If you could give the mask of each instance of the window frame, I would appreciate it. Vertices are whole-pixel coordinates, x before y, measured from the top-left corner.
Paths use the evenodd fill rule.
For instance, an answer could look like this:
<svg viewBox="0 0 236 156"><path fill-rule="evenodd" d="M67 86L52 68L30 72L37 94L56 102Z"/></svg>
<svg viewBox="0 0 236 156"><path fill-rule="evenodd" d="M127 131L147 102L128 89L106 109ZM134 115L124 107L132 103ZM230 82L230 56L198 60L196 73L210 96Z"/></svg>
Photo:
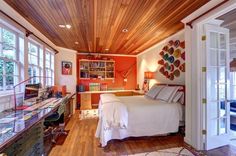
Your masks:
<svg viewBox="0 0 236 156"><path fill-rule="evenodd" d="M13 81L15 80L14 78L16 77L16 81L17 83L20 82L21 78L20 77L21 73L21 69L22 65L20 62L19 53L20 55L20 50L19 41L21 37L22 39L22 34L21 34L18 32L5 25L2 23L0 23L0 41L0 61L1 59L4 63L3 64L3 75L2 73L3 79L3 86L1 91L0 89L0 93L8 94L12 92L13 90L13 88L8 90L6 86L7 86L6 81L7 76L11 76L13 77ZM15 58L12 58L12 59L5 56L5 57L1 55L3 52L3 45L4 43L2 42L3 38L3 29L10 32L11 33L15 36L15 47L13 46L7 45L15 50ZM6 62L12 62L14 63L16 67L15 68L16 70L14 74L12 75L6 74ZM14 87L15 83L15 81L13 84Z"/></svg>
<svg viewBox="0 0 236 156"><path fill-rule="evenodd" d="M46 87L48 85L52 86L56 83L54 82L55 78L55 53L50 50L46 48L45 51L45 62L44 60L45 64L45 76L46 78L45 83ZM47 74L47 69L50 73L51 75L50 78ZM51 67L48 67L46 66L47 62L48 61L49 61L49 65ZM47 61L46 55L49 54L49 60L48 59ZM53 60L52 58L53 55Z"/></svg>

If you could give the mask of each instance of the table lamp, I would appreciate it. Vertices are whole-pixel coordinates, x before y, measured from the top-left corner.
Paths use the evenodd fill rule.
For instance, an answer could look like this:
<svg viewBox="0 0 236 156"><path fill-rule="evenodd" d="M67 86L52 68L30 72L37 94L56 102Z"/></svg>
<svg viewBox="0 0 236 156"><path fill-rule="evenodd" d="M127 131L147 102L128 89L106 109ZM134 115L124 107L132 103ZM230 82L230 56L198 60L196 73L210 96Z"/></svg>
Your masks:
<svg viewBox="0 0 236 156"><path fill-rule="evenodd" d="M144 73L144 81L143 88L144 92L147 92L149 89L149 81L150 79L154 79L154 72L147 71L145 72Z"/></svg>

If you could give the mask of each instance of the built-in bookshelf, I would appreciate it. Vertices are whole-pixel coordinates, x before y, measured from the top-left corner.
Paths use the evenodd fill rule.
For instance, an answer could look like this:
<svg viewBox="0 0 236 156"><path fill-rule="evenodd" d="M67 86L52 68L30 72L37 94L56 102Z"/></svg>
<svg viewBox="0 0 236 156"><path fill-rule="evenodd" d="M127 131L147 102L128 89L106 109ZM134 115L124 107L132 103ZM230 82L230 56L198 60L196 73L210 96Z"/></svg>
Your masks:
<svg viewBox="0 0 236 156"><path fill-rule="evenodd" d="M85 60L80 60L80 79L114 79L115 77L115 61L107 60L87 60L83 59Z"/></svg>

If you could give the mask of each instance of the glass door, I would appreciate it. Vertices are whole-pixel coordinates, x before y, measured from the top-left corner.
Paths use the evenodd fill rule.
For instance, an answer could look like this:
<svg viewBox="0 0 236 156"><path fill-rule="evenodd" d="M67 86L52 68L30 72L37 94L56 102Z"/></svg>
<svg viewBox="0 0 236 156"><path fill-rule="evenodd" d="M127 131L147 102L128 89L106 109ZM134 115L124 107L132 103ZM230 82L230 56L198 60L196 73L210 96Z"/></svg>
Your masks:
<svg viewBox="0 0 236 156"><path fill-rule="evenodd" d="M206 35L206 95L206 150L215 148L229 144L230 130L230 106L228 102L230 84L229 83L229 63L228 59L229 55L229 31L228 29L213 25L205 25Z"/></svg>

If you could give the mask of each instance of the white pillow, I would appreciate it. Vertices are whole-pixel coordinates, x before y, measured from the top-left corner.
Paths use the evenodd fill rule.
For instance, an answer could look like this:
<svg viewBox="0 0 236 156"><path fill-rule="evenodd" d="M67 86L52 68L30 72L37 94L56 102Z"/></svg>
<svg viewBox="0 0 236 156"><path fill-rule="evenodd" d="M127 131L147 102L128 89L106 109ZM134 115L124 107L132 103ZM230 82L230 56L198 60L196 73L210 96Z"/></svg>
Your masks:
<svg viewBox="0 0 236 156"><path fill-rule="evenodd" d="M151 98L154 99L155 99L155 98L158 94L164 87L164 86L159 85L155 85L153 86L152 86L150 90L146 93L146 96Z"/></svg>
<svg viewBox="0 0 236 156"><path fill-rule="evenodd" d="M181 91L177 91L175 94L175 95L172 102L176 103L176 101L177 103L182 96L183 96L183 92Z"/></svg>
<svg viewBox="0 0 236 156"><path fill-rule="evenodd" d="M173 98L175 94L179 88L180 87L172 86L165 86L157 96L156 99L165 101L167 102L172 101Z"/></svg>

